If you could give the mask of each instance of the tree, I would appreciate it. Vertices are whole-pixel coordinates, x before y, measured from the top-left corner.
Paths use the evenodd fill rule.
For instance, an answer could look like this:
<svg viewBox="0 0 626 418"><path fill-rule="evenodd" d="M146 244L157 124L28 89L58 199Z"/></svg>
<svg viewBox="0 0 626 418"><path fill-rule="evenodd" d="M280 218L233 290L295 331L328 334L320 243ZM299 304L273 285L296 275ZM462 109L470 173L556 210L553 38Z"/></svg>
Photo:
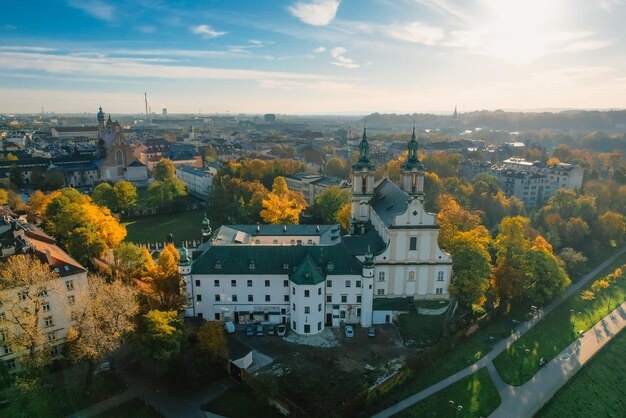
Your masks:
<svg viewBox="0 0 626 418"><path fill-rule="evenodd" d="M336 221L339 210L346 204L350 203L351 196L350 191L336 186L331 186L326 189L316 197L315 204L312 209L317 219L318 219L323 223L329 224L337 222Z"/></svg>
<svg viewBox="0 0 626 418"><path fill-rule="evenodd" d="M338 178L347 179L349 174L349 168L344 161L338 158L334 157L329 160L326 164L324 168L324 173L329 176Z"/></svg>
<svg viewBox="0 0 626 418"><path fill-rule="evenodd" d="M496 238L495 245L497 253L496 264L493 270L491 284L495 291L496 295L505 300L519 299L523 296L525 283L531 271L528 259L528 253L530 249L530 242L526 235L526 230L529 225L529 219L518 216L504 218L500 225L500 232Z"/></svg>
<svg viewBox="0 0 626 418"><path fill-rule="evenodd" d="M138 311L138 307L135 290L118 280L107 282L103 277L91 274L88 278L89 285L84 294L76 298L76 303L71 310L72 323L68 333L68 352L71 359L75 362L86 362L88 367L85 379L85 391L89 390L96 363L119 347L124 337L134 330L134 317Z"/></svg>
<svg viewBox="0 0 626 418"><path fill-rule="evenodd" d="M170 159L163 158L156 164L154 172L154 176L155 180L163 182L169 179L175 178L175 167L173 163Z"/></svg>
<svg viewBox="0 0 626 418"><path fill-rule="evenodd" d="M31 171L30 180L31 185L36 189L41 189L44 185L44 171L42 167L38 166L34 166Z"/></svg>
<svg viewBox="0 0 626 418"><path fill-rule="evenodd" d="M119 180L121 181L116 182L113 188L114 195L116 200L116 206L117 210L123 214L123 215L134 209L137 205L137 192L136 187L131 183L123 180Z"/></svg>
<svg viewBox="0 0 626 418"><path fill-rule="evenodd" d="M562 292L571 282L558 259L552 254L551 249L540 235L536 240L529 254L529 261L532 271L527 284L524 296L535 303L545 303L551 300Z"/></svg>
<svg viewBox="0 0 626 418"><path fill-rule="evenodd" d="M624 216L618 213L612 211L608 211L598 217L597 226L597 236L600 241L608 244L612 241L618 244L622 242L626 231L626 224L624 220Z"/></svg>
<svg viewBox="0 0 626 418"><path fill-rule="evenodd" d="M155 181L148 187L146 200L149 207L156 208L160 210L171 210L179 200L187 194L184 183L180 180L176 178L169 178L162 181Z"/></svg>
<svg viewBox="0 0 626 418"><path fill-rule="evenodd" d="M440 226L439 239L439 244L443 250L447 250L451 245L454 239L459 232L468 231L476 228L481 225L481 221L480 216L476 213L463 209L451 195L445 193L440 196L439 201L440 210L437 216L438 224Z"/></svg>
<svg viewBox="0 0 626 418"><path fill-rule="evenodd" d="M288 190L284 177L278 176L274 181L272 190L262 202L264 208L261 212L261 216L265 222L272 224L299 224L299 215L306 206L306 202L302 194L298 192L292 192Z"/></svg>
<svg viewBox="0 0 626 418"><path fill-rule="evenodd" d="M150 285L150 291L148 295L150 305L152 309L168 311L181 311L187 304L187 298L183 291L182 285L183 279L178 270L178 263L180 256L175 247L170 242L160 254L156 264L149 277L144 278Z"/></svg>
<svg viewBox="0 0 626 418"><path fill-rule="evenodd" d="M13 164L10 169L9 174L9 181L11 185L14 189L18 189L22 187L23 183L22 173L20 168L17 164Z"/></svg>
<svg viewBox="0 0 626 418"><path fill-rule="evenodd" d="M0 205L2 205L3 206L8 204L9 199L7 190L3 188L0 188Z"/></svg>
<svg viewBox="0 0 626 418"><path fill-rule="evenodd" d="M44 181L44 188L47 190L55 190L59 189L63 187L65 183L65 178L62 172L57 170L53 170L55 171L50 171L45 174Z"/></svg>
<svg viewBox="0 0 626 418"><path fill-rule="evenodd" d="M561 250L559 256L563 261L567 270L570 274L579 273L583 270L587 262L587 258L580 252L576 251L570 247L566 247Z"/></svg>
<svg viewBox="0 0 626 418"><path fill-rule="evenodd" d="M93 202L101 206L106 207L115 212L117 209L116 198L114 190L112 186L108 183L104 182L99 184L95 186L91 194Z"/></svg>
<svg viewBox="0 0 626 418"><path fill-rule="evenodd" d="M44 328L40 326L46 313L44 306L50 296L54 296L59 291L59 275L32 255L13 255L0 265L0 305L4 314L0 318L0 328L8 334L4 345L9 347L16 352L26 352L27 356L23 360L25 368L39 369L44 364L51 360L49 348L57 342L46 339Z"/></svg>
<svg viewBox="0 0 626 418"><path fill-rule="evenodd" d="M465 232L458 232L450 244L450 250L452 254L454 275L450 287L450 292L456 295L461 303L472 308L473 312L478 312L482 311L486 300L486 293L489 286L489 282L491 267L490 261L491 257L484 244L485 236L481 239L476 236L482 233L477 230ZM489 238L487 233L486 238L488 243ZM486 229L481 227L486 234Z"/></svg>
<svg viewBox="0 0 626 418"><path fill-rule="evenodd" d="M129 281L134 278L138 278L143 277L143 273L148 267L149 262L153 260L145 248L129 242L123 242L117 247L113 249L115 272L116 276L125 281Z"/></svg>
<svg viewBox="0 0 626 418"><path fill-rule="evenodd" d="M351 213L351 207L350 203L345 203L340 209L337 213L336 218L336 222L341 226L343 230L347 232L349 228Z"/></svg>
<svg viewBox="0 0 626 418"><path fill-rule="evenodd" d="M170 362L180 353L183 334L183 322L176 311L169 311L151 310L143 316L142 326L137 339L139 349L143 357L149 361L151 368L157 374L161 374L168 370Z"/></svg>
<svg viewBox="0 0 626 418"><path fill-rule="evenodd" d="M200 350L207 354L209 360L213 363L224 363L228 358L228 348L224 332L224 327L222 321L207 321L199 328L197 335Z"/></svg>

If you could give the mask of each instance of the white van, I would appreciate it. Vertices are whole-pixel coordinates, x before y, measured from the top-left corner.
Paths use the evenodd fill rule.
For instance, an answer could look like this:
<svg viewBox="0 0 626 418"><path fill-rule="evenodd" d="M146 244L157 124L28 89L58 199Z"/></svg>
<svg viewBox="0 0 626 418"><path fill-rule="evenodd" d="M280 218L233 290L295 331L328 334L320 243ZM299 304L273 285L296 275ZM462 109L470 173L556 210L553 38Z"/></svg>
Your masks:
<svg viewBox="0 0 626 418"><path fill-rule="evenodd" d="M233 322L229 321L227 322L225 322L225 328L226 332L230 334L235 333L235 326Z"/></svg>

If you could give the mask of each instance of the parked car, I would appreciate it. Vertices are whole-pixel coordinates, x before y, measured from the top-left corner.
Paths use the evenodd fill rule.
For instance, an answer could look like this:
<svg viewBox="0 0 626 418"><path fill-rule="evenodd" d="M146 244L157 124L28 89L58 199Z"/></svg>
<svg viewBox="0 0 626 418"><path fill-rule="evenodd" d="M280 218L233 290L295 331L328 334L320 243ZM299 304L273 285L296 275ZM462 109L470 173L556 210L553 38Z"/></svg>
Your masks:
<svg viewBox="0 0 626 418"><path fill-rule="evenodd" d="M370 327L368 331L368 337L375 337L376 335L376 329L374 327Z"/></svg>
<svg viewBox="0 0 626 418"><path fill-rule="evenodd" d="M346 325L344 329L345 335L348 338L352 338L354 335L354 330L352 326L348 325Z"/></svg>
<svg viewBox="0 0 626 418"><path fill-rule="evenodd" d="M247 336L254 336L255 332L254 333L254 328L251 324L247 324L245 328L246 337Z"/></svg>
<svg viewBox="0 0 626 418"><path fill-rule="evenodd" d="M233 322L231 321L229 321L225 323L225 331L230 334L235 333L235 326Z"/></svg>
<svg viewBox="0 0 626 418"><path fill-rule="evenodd" d="M277 334L279 337L283 337L286 335L287 329L286 325L285 325L282 324L277 327Z"/></svg>
<svg viewBox="0 0 626 418"><path fill-rule="evenodd" d="M271 336L273 336L275 333L276 328L275 325L269 325L267 330L267 334Z"/></svg>
<svg viewBox="0 0 626 418"><path fill-rule="evenodd" d="M264 329L263 325L259 324L256 327L256 335L259 336L263 336L264 334Z"/></svg>

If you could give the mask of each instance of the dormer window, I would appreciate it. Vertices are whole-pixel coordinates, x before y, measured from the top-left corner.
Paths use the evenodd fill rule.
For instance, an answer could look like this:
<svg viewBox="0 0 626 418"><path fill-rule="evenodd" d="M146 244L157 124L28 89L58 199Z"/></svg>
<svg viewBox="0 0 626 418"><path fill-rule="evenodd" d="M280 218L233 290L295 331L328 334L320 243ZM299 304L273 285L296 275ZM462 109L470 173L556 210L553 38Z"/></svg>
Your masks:
<svg viewBox="0 0 626 418"><path fill-rule="evenodd" d="M249 270L255 270L256 268L255 262L254 260L250 260L249 265Z"/></svg>
<svg viewBox="0 0 626 418"><path fill-rule="evenodd" d="M214 267L217 270L221 270L222 268L222 264L220 259L216 260Z"/></svg>
<svg viewBox="0 0 626 418"><path fill-rule="evenodd" d="M332 261L328 261L327 266L327 268L326 266L328 272L330 272L334 271L334 263Z"/></svg>
<svg viewBox="0 0 626 418"><path fill-rule="evenodd" d="M284 263L283 266L283 270L287 270L289 269L289 265L288 263Z"/></svg>

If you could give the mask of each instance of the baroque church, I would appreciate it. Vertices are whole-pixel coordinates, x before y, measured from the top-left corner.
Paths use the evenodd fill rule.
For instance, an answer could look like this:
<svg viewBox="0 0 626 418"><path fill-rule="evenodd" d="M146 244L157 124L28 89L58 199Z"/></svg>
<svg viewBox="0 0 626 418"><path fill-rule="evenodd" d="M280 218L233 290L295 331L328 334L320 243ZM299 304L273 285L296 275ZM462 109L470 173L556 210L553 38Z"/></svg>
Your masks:
<svg viewBox="0 0 626 418"><path fill-rule="evenodd" d="M415 300L447 299L452 270L452 257L440 249L437 241L439 230L435 215L425 210L424 189L424 168L418 157L418 144L414 130L408 145L408 159L402 164L399 186L386 177L376 183L374 173L376 168L371 159L366 128L359 145L359 157L353 168L350 234L342 236L338 225L225 225L212 232L208 218L202 224L203 244L192 254L182 247L179 269L184 278L189 303L185 315L242 323L250 321L287 324L297 334L313 335L328 327L338 327L344 324L357 324L366 327L376 324L391 323L398 315L411 309Z"/></svg>
<svg viewBox="0 0 626 418"><path fill-rule="evenodd" d="M100 177L102 180L109 181L125 180L133 182L143 182L147 181L148 177L147 167L136 159L133 154L133 148L127 141L124 135L124 129L117 121L113 122L110 115L105 123L105 115L101 106L97 115L98 127L98 156L101 160L99 165Z"/></svg>

